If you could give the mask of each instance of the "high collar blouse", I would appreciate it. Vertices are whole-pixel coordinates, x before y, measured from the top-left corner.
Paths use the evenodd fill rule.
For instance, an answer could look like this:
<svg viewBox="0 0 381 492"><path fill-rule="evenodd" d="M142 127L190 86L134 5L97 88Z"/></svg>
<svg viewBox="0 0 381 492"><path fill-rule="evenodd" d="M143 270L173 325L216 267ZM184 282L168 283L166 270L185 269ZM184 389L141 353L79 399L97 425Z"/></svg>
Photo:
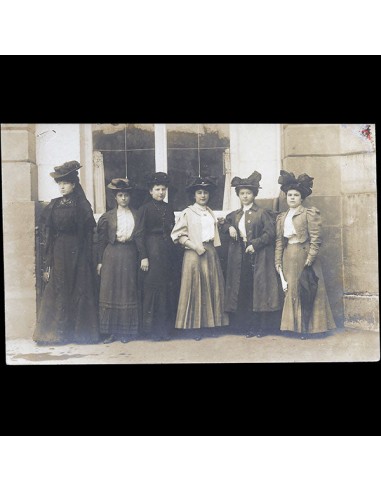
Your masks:
<svg viewBox="0 0 381 492"><path fill-rule="evenodd" d="M215 231L215 220L213 216L209 213L208 209L201 206L195 203L193 207L200 212L201 220L202 235L201 240L202 242L206 242L210 241L214 239Z"/></svg>
<svg viewBox="0 0 381 492"><path fill-rule="evenodd" d="M293 223L293 217L300 207L296 207L294 208L290 208L286 216L284 224L284 237L288 238L288 239L296 235L296 231L294 226Z"/></svg>
<svg viewBox="0 0 381 492"><path fill-rule="evenodd" d="M117 212L117 221L116 238L118 242L125 242L129 240L132 234L134 227L135 223L134 218L130 209L125 209L121 207L118 207Z"/></svg>
<svg viewBox="0 0 381 492"><path fill-rule="evenodd" d="M254 203L252 203L248 205L244 205L242 208L243 212L244 212L239 222L238 227L240 235L245 242L247 239L247 235L245 221L245 213L252 208L253 204Z"/></svg>

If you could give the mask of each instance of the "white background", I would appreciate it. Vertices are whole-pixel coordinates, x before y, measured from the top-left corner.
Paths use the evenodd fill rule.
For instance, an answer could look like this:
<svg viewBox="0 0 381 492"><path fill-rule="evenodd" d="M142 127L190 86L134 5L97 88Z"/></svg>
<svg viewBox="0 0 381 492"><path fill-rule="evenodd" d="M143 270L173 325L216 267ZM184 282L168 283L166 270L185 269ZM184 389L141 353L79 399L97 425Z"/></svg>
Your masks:
<svg viewBox="0 0 381 492"><path fill-rule="evenodd" d="M70 437L0 437L0 488L5 492L155 492L283 492L369 492L379 489L380 437L179 437Z"/></svg>
<svg viewBox="0 0 381 492"><path fill-rule="evenodd" d="M3 0L1 8L0 54L180 54L304 54L352 54L357 55L380 54L378 1L330 0L309 1L303 0L184 0L75 0L56 1L48 0ZM372 60L358 60L366 75L366 66L372 64ZM95 67L94 80L98 82L102 80L102 75ZM52 77L47 66L46 76L48 81ZM296 77L304 75L296 73Z"/></svg>

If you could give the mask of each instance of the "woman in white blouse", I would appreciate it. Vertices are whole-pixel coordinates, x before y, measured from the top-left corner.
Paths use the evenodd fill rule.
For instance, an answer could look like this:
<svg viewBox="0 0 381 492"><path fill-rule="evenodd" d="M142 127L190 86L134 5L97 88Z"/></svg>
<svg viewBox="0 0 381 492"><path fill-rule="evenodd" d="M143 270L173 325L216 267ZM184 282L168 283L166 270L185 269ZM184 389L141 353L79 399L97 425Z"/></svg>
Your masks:
<svg viewBox="0 0 381 492"><path fill-rule="evenodd" d="M298 333L303 340L311 334L323 333L336 328L325 288L325 284L320 262L319 252L322 241L322 228L320 212L316 207L305 208L302 203L304 199L312 194L313 178L304 173L296 178L294 174L282 170L278 182L286 195L288 210L278 215L276 225L276 236L275 267L278 273L283 273L287 284L285 299L282 315L281 330ZM301 280L302 272L314 275L318 279L316 293L309 303L303 302L301 295Z"/></svg>
<svg viewBox="0 0 381 492"><path fill-rule="evenodd" d="M98 222L98 262L97 271L101 278L99 304L100 332L105 338L103 343L110 343L116 340L126 343L136 337L138 329L138 298L137 287L138 255L134 235L137 215L135 210L130 209L129 205L130 199L134 186L128 179L117 178L112 180L108 187L115 194L116 207L102 215Z"/></svg>
<svg viewBox="0 0 381 492"><path fill-rule="evenodd" d="M275 239L275 221L271 211L263 209L256 203L255 199L260 188L261 174L255 170L248 178L234 177L231 183L241 203L241 208L228 214L221 228L223 232L228 233L230 237L226 277L225 304L225 310L229 312L231 325L235 332L244 332L247 338L255 336L259 337L279 331L280 317L280 311L282 307L282 294L279 279L273 267L274 261Z"/></svg>
<svg viewBox="0 0 381 492"><path fill-rule="evenodd" d="M182 245L185 249L183 262L180 293L175 328L180 329L197 329L193 339L201 340L201 328L209 329L218 326L228 326L228 317L224 311L224 281L220 263L215 247L221 245L217 225L217 221L212 211L207 205L210 193L216 186L212 178L208 177L197 177L190 179L186 188L194 202L183 211L174 228L171 235L174 242Z"/></svg>

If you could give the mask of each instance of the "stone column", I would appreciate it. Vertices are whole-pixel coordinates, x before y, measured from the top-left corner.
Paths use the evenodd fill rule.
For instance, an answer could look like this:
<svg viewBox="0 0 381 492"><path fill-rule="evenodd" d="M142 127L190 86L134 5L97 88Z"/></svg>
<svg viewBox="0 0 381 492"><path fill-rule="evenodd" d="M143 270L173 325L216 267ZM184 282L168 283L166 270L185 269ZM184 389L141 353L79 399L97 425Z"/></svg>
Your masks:
<svg viewBox="0 0 381 492"><path fill-rule="evenodd" d="M376 173L375 132L374 125L369 125L370 135L366 138L367 125L341 125L340 132L341 151L343 156L341 168L342 176L343 241L344 305L345 325L352 328L375 330L379 330L378 254L377 239L377 204Z"/></svg>
<svg viewBox="0 0 381 492"><path fill-rule="evenodd" d="M305 200L304 205L317 207L321 212L323 223L323 243L320 253L327 292L337 325L365 329L378 329L378 287L376 204L375 153L372 142L361 135L362 125L316 124L296 125L283 125L283 169L299 174L305 172L314 177L313 194Z"/></svg>
<svg viewBox="0 0 381 492"><path fill-rule="evenodd" d="M36 325L36 266L35 243L35 202L37 198L37 174L35 144L35 126L31 124L2 124L1 129L3 217L4 272L5 306L5 325L7 338L30 338Z"/></svg>

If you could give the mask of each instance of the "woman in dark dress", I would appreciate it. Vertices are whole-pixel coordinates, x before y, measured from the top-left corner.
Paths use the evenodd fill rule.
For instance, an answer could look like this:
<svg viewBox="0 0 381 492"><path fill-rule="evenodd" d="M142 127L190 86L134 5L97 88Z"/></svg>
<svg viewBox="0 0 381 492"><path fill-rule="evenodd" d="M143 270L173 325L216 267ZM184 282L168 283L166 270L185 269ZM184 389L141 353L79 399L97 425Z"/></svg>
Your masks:
<svg viewBox="0 0 381 492"><path fill-rule="evenodd" d="M140 207L138 217L136 240L141 260L140 265L141 270L140 283L142 310L142 335L151 337L156 340L169 340L175 319L177 304L177 277L176 260L177 252L170 236L175 220L173 208L164 201L169 183L167 173L158 172L148 177L147 183L151 197L149 201Z"/></svg>
<svg viewBox="0 0 381 492"><path fill-rule="evenodd" d="M226 278L225 303L225 310L230 314L231 324L235 329L243 330L248 338L255 336L260 337L279 329L280 319L280 310L282 306L282 292L279 279L273 267L275 244L275 221L270 212L259 207L255 201L260 186L261 174L254 170L249 178L242 179L238 177L233 178L231 185L235 187L235 191L241 202L241 208L227 215L222 227L223 231L229 233L230 237Z"/></svg>
<svg viewBox="0 0 381 492"><path fill-rule="evenodd" d="M100 332L105 338L103 343L110 343L116 340L126 343L136 338L138 330L138 294L137 290L138 256L134 235L137 216L137 212L129 207L129 204L134 187L128 179L117 178L112 180L108 187L113 193L115 197L115 208L102 215L98 222L98 262L97 271L101 277L99 303Z"/></svg>
<svg viewBox="0 0 381 492"><path fill-rule="evenodd" d="M54 168L55 172L50 174L58 184L62 197L53 199L45 209L41 217L41 228L44 240L44 262L45 268L44 279L47 284L44 291L38 317L37 326L33 336L34 341L42 344L79 343L97 343L99 338L98 323L98 313L95 270L92 253L93 237L95 222L90 204L87 200L78 179L78 169L82 166L76 161L70 161Z"/></svg>

